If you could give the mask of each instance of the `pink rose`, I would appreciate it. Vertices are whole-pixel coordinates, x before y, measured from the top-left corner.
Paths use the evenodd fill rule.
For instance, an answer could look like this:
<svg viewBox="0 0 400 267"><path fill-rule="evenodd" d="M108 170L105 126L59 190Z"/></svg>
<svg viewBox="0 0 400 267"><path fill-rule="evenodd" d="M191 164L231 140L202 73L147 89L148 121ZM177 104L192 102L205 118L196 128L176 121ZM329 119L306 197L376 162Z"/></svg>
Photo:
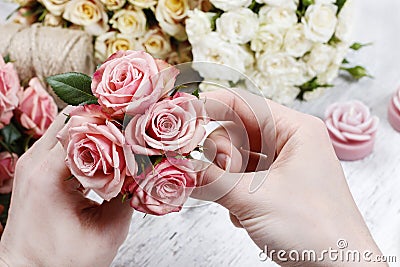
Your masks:
<svg viewBox="0 0 400 267"><path fill-rule="evenodd" d="M182 206L188 198L194 188L196 176L190 161L185 159L167 158L153 168L146 172L135 178L136 184L133 186L132 197L130 204L134 209L148 214L159 215L164 215L173 212L177 212L181 210Z"/></svg>
<svg viewBox="0 0 400 267"><path fill-rule="evenodd" d="M0 129L4 127L5 125L9 124L11 119L13 115L13 110L17 107L18 103L18 99L17 95L20 90L20 82L16 71L12 63L5 63L2 56L0 54Z"/></svg>
<svg viewBox="0 0 400 267"><path fill-rule="evenodd" d="M198 99L194 96L186 93L176 93L173 98L168 98L156 103L149 108L145 114L135 116L128 124L125 130L125 134L127 147L133 153L143 155L159 155L163 152L176 152L180 154L187 155L196 148L205 136L205 130L203 126L208 122L208 119L205 110L203 101Z"/></svg>
<svg viewBox="0 0 400 267"><path fill-rule="evenodd" d="M96 105L89 105L82 107L78 107L69 115L71 116L66 126L62 129L58 135L58 139L63 146L67 153L66 160L66 164L72 173L85 189L91 189L104 199L108 201L118 195L123 185L126 173L126 166L123 151L124 137L120 129L101 111L101 107Z"/></svg>
<svg viewBox="0 0 400 267"><path fill-rule="evenodd" d="M44 88L38 78L32 78L29 83L29 87L24 90L20 95L20 103L18 107L19 115L19 120L22 126L28 130L36 139L42 136L54 120L58 113L58 109L56 104L54 100L48 93Z"/></svg>
<svg viewBox="0 0 400 267"><path fill-rule="evenodd" d="M94 74L91 88L94 95L99 99L99 103L113 114L113 116L122 117L129 104L129 111L135 114L142 113L151 105L158 101L164 95L173 88L176 77L179 72L177 69L160 60L155 59L148 53L141 51L118 51L107 59Z"/></svg>
<svg viewBox="0 0 400 267"><path fill-rule="evenodd" d="M340 142L345 143L369 141L373 138L377 130L379 119L375 116L371 116L370 113L369 108L359 101L352 101L345 103L336 103L327 108L326 115L326 124L331 137Z"/></svg>
<svg viewBox="0 0 400 267"><path fill-rule="evenodd" d="M2 194L6 194L11 192L12 190L13 179L15 170L16 163L18 159L18 157L16 154L8 152L1 152L0 155L0 193Z"/></svg>

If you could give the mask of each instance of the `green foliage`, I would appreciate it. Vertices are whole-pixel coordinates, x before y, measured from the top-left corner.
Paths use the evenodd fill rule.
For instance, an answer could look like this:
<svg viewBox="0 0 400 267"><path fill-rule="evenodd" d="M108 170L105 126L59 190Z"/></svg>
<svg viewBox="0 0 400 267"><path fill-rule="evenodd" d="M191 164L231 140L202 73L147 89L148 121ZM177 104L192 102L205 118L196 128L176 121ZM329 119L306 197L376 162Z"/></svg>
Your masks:
<svg viewBox="0 0 400 267"><path fill-rule="evenodd" d="M310 92L315 90L318 88L322 88L333 87L333 85L327 84L319 84L318 81L317 77L312 78L312 79L305 83L300 86L299 85L300 92L298 96L297 95L297 99L304 100L304 93L306 92Z"/></svg>
<svg viewBox="0 0 400 267"><path fill-rule="evenodd" d="M47 82L52 88L56 95L67 104L75 106L80 105L97 103L97 98L92 94L91 87L91 78L85 74L73 72L69 72L71 73L67 73L51 76L47 78Z"/></svg>

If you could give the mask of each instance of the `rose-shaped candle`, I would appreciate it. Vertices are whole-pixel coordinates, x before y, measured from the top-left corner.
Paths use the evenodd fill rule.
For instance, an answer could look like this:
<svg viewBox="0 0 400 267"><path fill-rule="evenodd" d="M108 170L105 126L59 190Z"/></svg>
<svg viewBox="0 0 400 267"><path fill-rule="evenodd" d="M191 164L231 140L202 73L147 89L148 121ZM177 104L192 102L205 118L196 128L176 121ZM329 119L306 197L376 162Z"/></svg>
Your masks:
<svg viewBox="0 0 400 267"><path fill-rule="evenodd" d="M326 117L325 122L327 127L336 153L339 159L351 161L362 159L371 153L373 149L377 128L380 120L375 116L371 116L370 113L369 108L359 101L352 101L345 103L337 103L330 105L326 111Z"/></svg>
<svg viewBox="0 0 400 267"><path fill-rule="evenodd" d="M400 87L392 98L389 105L388 110L388 119L390 123L394 129L400 132Z"/></svg>

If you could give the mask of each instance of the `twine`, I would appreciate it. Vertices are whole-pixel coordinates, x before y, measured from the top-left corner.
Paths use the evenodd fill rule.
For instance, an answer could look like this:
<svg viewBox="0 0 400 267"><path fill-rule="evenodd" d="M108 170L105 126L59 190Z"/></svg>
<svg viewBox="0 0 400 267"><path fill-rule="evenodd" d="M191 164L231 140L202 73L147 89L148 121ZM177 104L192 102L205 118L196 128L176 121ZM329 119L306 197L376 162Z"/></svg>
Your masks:
<svg viewBox="0 0 400 267"><path fill-rule="evenodd" d="M9 23L11 24L0 25L0 52L2 56L9 55L15 66L20 78L21 82L25 83L33 77L37 77L43 81L49 76L67 72L81 72L92 76L94 69L93 50L92 37L82 31L52 27L46 27L39 24L35 24L27 28L21 25ZM60 107L63 106L59 99L56 99ZM54 95L50 88L49 92Z"/></svg>

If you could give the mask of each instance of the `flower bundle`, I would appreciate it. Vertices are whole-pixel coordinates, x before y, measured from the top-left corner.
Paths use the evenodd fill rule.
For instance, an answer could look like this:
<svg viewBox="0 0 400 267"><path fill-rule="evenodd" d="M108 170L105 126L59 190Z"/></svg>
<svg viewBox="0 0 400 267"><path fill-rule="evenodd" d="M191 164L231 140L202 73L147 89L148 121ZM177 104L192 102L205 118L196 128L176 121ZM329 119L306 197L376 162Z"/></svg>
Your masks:
<svg viewBox="0 0 400 267"><path fill-rule="evenodd" d="M216 87L207 86L208 81L228 86L234 84L240 87L241 74L245 74L257 85L258 89L253 91L279 102L289 104L296 98L308 100L321 94L327 87L331 87L333 81L338 75L340 70L346 71L356 78L367 76L366 70L360 66L350 67L345 57L350 48L357 51L364 45L357 43L350 45L350 34L353 0L209 0L213 5L212 11L207 12L197 9L190 12L186 24L188 40L192 44L193 62L212 62L227 65L236 71L228 71L199 64L194 66L206 80L200 87L205 90ZM250 89L255 87L245 83L244 87Z"/></svg>
<svg viewBox="0 0 400 267"><path fill-rule="evenodd" d="M58 135L58 139L66 152L66 164L69 168L73 177L77 179L85 189L92 190L107 201L122 194L125 199L129 198L132 208L152 215L162 215L180 210L196 184L196 174L193 162L189 159L191 152L196 150L205 136L204 126L208 121L203 101L199 99L197 90L192 94L181 92L174 86L179 70L164 61L155 58L143 51L117 51L104 62L93 75L93 79L85 75L77 73L68 73L49 77L47 81L59 97L69 104L77 106L68 115L68 122Z"/></svg>
<svg viewBox="0 0 400 267"><path fill-rule="evenodd" d="M36 140L42 136L58 114L58 109L54 100L47 92L38 78L32 78L29 82L25 89L21 85L18 75L12 63L9 58L3 58L0 54L0 195L0 206L3 206L6 210L1 217L1 223L5 223L7 216L7 211L9 203L16 163L18 159Z"/></svg>
<svg viewBox="0 0 400 267"><path fill-rule="evenodd" d="M191 61L190 46L187 40L184 23L189 10L202 5L203 0L189 1L185 0L73 0L14 0L19 6L18 16L13 20L21 23L28 24L39 22L47 26L64 27L82 29L95 37L95 56L100 63L118 50L143 50L158 58L165 59L172 64Z"/></svg>

